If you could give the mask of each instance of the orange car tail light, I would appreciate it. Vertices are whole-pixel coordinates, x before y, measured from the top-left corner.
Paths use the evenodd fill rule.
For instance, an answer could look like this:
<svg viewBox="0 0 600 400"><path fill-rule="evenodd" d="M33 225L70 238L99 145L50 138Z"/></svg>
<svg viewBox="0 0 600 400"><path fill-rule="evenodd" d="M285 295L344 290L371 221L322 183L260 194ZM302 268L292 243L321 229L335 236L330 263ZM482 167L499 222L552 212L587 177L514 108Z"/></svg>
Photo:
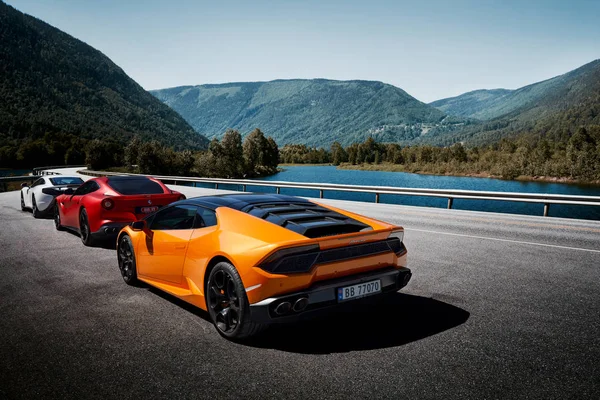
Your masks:
<svg viewBox="0 0 600 400"><path fill-rule="evenodd" d="M309 272L314 265L329 263L393 252L399 255L403 254L406 250L405 246L398 235L393 233L385 240L335 248L324 250L320 250L318 245L304 246L284 249L277 251L267 258L259 267L267 272L284 274L289 273L296 273Z"/></svg>
<svg viewBox="0 0 600 400"><path fill-rule="evenodd" d="M387 240L387 242L389 246L395 253L399 255L405 251L405 248L403 243L404 231L402 230L396 230L398 231L393 231L389 236Z"/></svg>
<svg viewBox="0 0 600 400"><path fill-rule="evenodd" d="M317 243L313 245L309 245L283 249L275 252L259 265L260 268L268 272L275 273L289 273L308 272L314 264L319 254L320 247Z"/></svg>

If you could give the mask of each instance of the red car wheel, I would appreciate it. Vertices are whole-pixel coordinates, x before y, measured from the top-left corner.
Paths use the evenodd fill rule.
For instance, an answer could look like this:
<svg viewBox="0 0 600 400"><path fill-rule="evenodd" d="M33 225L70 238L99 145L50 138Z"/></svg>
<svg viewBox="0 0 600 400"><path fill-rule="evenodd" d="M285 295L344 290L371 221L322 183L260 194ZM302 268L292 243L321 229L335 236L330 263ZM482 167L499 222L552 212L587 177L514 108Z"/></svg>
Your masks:
<svg viewBox="0 0 600 400"><path fill-rule="evenodd" d="M82 209L79 216L79 226L80 236L82 243L86 246L94 246L94 241L91 234L88 219L87 213L85 209Z"/></svg>

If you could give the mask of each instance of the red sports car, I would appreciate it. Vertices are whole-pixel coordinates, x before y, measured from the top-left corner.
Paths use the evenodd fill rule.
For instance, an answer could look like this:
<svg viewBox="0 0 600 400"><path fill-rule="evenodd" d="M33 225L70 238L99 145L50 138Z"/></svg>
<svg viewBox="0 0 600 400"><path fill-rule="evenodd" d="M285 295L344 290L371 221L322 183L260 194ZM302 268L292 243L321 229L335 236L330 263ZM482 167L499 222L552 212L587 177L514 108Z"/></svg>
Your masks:
<svg viewBox="0 0 600 400"><path fill-rule="evenodd" d="M185 199L183 194L169 189L160 181L152 178L141 176L113 176L90 179L75 190L57 197L54 218L56 229L61 230L65 228L78 232L84 245L91 246L97 241L102 240L115 239L120 230L126 225L143 217L174 201Z"/></svg>

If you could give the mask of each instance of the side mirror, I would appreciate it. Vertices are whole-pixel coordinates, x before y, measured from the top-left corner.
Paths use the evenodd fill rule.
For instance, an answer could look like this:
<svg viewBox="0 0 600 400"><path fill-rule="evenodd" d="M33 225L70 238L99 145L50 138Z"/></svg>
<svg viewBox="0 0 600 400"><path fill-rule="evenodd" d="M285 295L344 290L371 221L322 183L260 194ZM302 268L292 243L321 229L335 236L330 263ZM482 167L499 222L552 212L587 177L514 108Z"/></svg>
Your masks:
<svg viewBox="0 0 600 400"><path fill-rule="evenodd" d="M146 229L147 228L147 224L145 220L139 220L141 221L136 221L131 224L131 226L132 230L137 231L142 231Z"/></svg>
<svg viewBox="0 0 600 400"><path fill-rule="evenodd" d="M24 182L25 183L21 183L21 188L26 188L30 186L28 184Z"/></svg>
<svg viewBox="0 0 600 400"><path fill-rule="evenodd" d="M61 194L62 193L61 191L51 187L47 187L49 188L44 188L42 189L42 193L53 196L57 196Z"/></svg>

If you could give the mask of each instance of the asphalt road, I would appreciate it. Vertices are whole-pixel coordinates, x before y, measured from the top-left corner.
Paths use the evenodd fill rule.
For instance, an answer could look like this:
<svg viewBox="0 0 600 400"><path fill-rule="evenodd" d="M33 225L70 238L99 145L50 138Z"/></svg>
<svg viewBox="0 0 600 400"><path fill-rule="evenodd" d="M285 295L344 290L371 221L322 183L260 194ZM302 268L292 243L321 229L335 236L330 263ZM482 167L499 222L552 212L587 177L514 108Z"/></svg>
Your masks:
<svg viewBox="0 0 600 400"><path fill-rule="evenodd" d="M20 211L18 192L0 193L0 397L11 398L351 398L436 398L487 399L500 398L579 399L600 397L600 222L322 200L340 207L403 225L414 280L387 305L361 305L350 311L299 325L276 327L252 342L238 345L220 337L204 313L154 289L129 287L121 281L114 250L84 247L76 235L55 231L51 220L34 220L30 213ZM182 188L187 197L216 191Z"/></svg>

